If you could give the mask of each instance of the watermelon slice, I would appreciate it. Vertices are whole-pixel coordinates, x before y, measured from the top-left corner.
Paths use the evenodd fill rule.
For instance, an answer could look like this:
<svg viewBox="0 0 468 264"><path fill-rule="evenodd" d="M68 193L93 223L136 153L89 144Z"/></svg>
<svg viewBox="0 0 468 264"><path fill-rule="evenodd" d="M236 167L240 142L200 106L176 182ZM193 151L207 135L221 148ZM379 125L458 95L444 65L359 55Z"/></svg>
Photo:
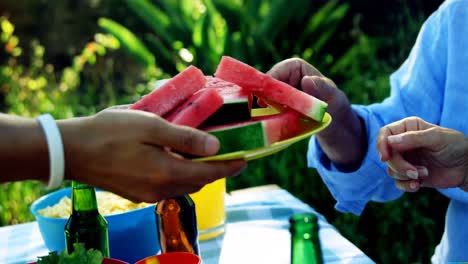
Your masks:
<svg viewBox="0 0 468 264"><path fill-rule="evenodd" d="M277 103L282 104L303 114L317 121L321 122L326 111L327 105L326 103L283 82L277 80L267 75L244 63L227 56L223 56L219 65L216 71L215 76L221 79L235 83L240 86L250 90L256 96L270 100Z"/></svg>
<svg viewBox="0 0 468 264"><path fill-rule="evenodd" d="M233 83L209 76L207 76L207 82L204 87L217 90L223 98L224 102L222 107L206 120L205 125L217 125L224 124L229 122L234 123L249 120L251 116L251 112L253 97L251 92Z"/></svg>
<svg viewBox="0 0 468 264"><path fill-rule="evenodd" d="M263 87L265 81L268 77L267 75L246 64L231 57L227 56L223 56L220 62L217 67L215 74L216 77L236 84L244 88L252 91L257 88Z"/></svg>
<svg viewBox="0 0 468 264"><path fill-rule="evenodd" d="M243 150L249 150L266 146L274 143L294 136L300 133L301 129L299 120L301 115L294 111L289 111L283 113L266 116L256 117L251 121L204 128L204 130L216 136L220 141L220 149L217 154L221 154Z"/></svg>
<svg viewBox="0 0 468 264"><path fill-rule="evenodd" d="M231 124L216 126L203 129L206 131L215 136L219 139L220 143L220 148L217 154L223 154L243 150L248 150L263 147L268 145L267 138L265 135L265 129L261 121L249 121L245 122Z"/></svg>
<svg viewBox="0 0 468 264"><path fill-rule="evenodd" d="M169 80L160 87L142 98L130 107L130 109L141 110L154 113L160 116L162 116L167 113L180 104L205 85L206 79L203 73L199 69L194 66L190 66Z"/></svg>
<svg viewBox="0 0 468 264"><path fill-rule="evenodd" d="M252 121L262 121L266 129L267 133L266 132L268 144L270 144L293 137L298 135L304 130L301 126L301 115L294 111L287 111L282 113L265 116L252 117Z"/></svg>
<svg viewBox="0 0 468 264"><path fill-rule="evenodd" d="M223 98L220 94L218 90L214 89L207 89L205 88L198 91L190 97L187 101L167 115L166 119L172 123L182 125L193 127L197 127L205 121L205 120L219 109L220 109L224 102Z"/></svg>

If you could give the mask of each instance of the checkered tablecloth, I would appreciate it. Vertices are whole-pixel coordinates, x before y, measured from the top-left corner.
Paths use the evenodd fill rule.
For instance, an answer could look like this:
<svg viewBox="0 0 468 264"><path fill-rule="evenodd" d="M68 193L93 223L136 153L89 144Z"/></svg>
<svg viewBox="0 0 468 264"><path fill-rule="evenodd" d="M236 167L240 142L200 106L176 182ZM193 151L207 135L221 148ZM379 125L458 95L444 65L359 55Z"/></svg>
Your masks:
<svg viewBox="0 0 468 264"><path fill-rule="evenodd" d="M311 212L319 216L320 229L319 234L325 263L352 263L365 264L374 262L355 246L337 232L335 228L327 222L325 218L309 206L300 201L285 190L274 186L265 186L235 191L226 197L227 221L225 234L215 239L200 242L203 264L226 264L230 263L245 264L253 263L257 264L266 263L271 264L290 263L290 250L289 217L296 213ZM36 222L17 225L0 227L0 263L25 263L36 260L36 256L47 255L48 252L44 245Z"/></svg>

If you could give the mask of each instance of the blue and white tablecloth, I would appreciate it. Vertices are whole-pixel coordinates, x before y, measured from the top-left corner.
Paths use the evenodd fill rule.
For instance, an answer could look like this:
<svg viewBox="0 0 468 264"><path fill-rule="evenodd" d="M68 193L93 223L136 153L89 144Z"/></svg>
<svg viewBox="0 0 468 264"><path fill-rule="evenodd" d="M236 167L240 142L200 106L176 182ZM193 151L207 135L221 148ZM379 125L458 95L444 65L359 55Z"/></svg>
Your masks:
<svg viewBox="0 0 468 264"><path fill-rule="evenodd" d="M311 212L319 216L320 229L319 234L325 263L352 263L365 264L374 262L355 246L337 232L335 228L327 222L324 217L285 190L272 185L235 191L226 197L227 222L225 234L215 239L200 242L203 264L247 264L252 263L285 264L290 263L290 250L289 217L296 213ZM44 245L36 222L17 225L0 227L0 263L25 263L36 260L37 256L47 255L48 251Z"/></svg>

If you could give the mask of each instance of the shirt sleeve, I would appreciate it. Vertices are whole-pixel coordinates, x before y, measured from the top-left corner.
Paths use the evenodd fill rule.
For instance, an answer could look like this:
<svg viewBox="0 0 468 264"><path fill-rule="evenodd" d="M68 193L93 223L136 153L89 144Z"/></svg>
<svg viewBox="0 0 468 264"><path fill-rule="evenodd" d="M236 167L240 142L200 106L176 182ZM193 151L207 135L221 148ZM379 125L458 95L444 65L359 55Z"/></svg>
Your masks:
<svg viewBox="0 0 468 264"><path fill-rule="evenodd" d="M391 93L389 97L382 102L367 106L353 105L354 110L364 123L368 142L368 148L359 168L355 171L349 172L340 171L328 158L322 150L315 137L310 139L307 157L309 167L316 168L337 202L335 208L342 212L361 213L369 201L385 202L397 198L403 193L396 188L393 180L386 175L386 165L380 161L376 146L376 140L379 129L385 125L409 116L418 116L431 123L438 124L440 120L444 101L448 50L449 41L453 41L449 36L449 32L457 32L457 27L463 26L456 21L467 19L466 4L465 0L463 15L456 20L457 4L464 4L459 1L450 1L444 3L423 25L408 58L395 73L390 76ZM463 32L467 32L466 28Z"/></svg>

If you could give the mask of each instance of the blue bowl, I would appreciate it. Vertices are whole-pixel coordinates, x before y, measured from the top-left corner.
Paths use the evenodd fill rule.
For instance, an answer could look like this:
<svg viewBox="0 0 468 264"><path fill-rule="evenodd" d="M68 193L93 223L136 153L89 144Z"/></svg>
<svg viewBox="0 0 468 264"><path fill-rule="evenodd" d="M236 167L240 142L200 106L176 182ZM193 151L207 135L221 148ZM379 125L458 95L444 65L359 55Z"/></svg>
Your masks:
<svg viewBox="0 0 468 264"><path fill-rule="evenodd" d="M154 212L154 205L150 206L118 214L104 216L108 223L110 255L114 258L132 263L149 256L159 254L160 248ZM36 211L58 203L64 196L71 197L71 192L70 188L66 188L46 195L35 201L31 206L30 210L37 220L42 237L48 250L60 252L65 249L65 240L64 229L67 219L61 218L53 218L41 216Z"/></svg>

